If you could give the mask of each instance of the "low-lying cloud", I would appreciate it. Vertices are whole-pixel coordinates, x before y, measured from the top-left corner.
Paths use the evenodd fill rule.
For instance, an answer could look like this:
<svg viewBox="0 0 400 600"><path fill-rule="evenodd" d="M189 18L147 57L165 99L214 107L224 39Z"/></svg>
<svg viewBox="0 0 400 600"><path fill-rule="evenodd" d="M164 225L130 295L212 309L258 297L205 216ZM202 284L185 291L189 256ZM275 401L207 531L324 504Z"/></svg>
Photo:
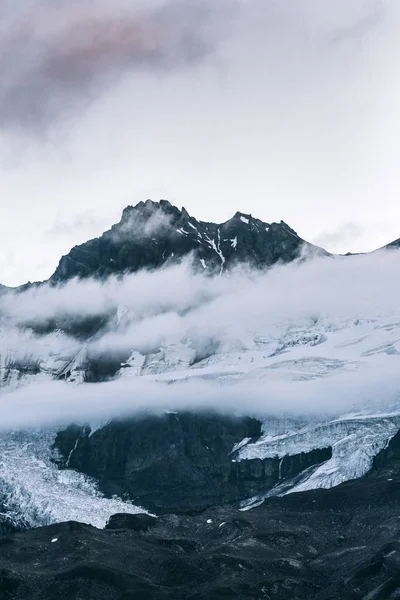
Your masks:
<svg viewBox="0 0 400 600"><path fill-rule="evenodd" d="M264 420L269 416L281 417L300 416L334 417L349 411L371 413L377 410L391 412L395 402L399 413L398 364L382 364L379 373L373 372L357 378L347 373L327 382L322 380L303 382L284 382L272 376L268 383L252 383L246 382L225 386L205 381L189 381L173 385L138 378L134 380L118 380L101 384L89 384L74 386L59 382L36 383L0 397L1 416L0 429L52 426L61 426L72 423L97 425L114 418L120 419L151 414L162 414L168 411L208 411L240 416L253 416Z"/></svg>
<svg viewBox="0 0 400 600"><path fill-rule="evenodd" d="M320 258L273 268L265 272L253 271L244 265L224 277L213 277L200 273L194 273L189 262L153 271L143 271L123 277L110 277L104 282L93 279L74 279L61 286L48 285L32 286L22 293L17 292L0 297L1 319L17 325L29 320L38 322L63 316L71 317L78 316L110 315L123 306L130 314L121 326L173 312L187 323L195 322L210 330L221 327L226 330L235 326L257 329L284 321L312 318L375 318L378 309L386 314L396 313L398 304L400 264L398 251L378 251L370 254L350 257Z"/></svg>
<svg viewBox="0 0 400 600"><path fill-rule="evenodd" d="M398 302L400 291L400 268L399 251L381 251L370 255L335 258L318 258L302 263L276 267L265 273L253 272L243 268L222 277L210 277L192 272L189 264L129 275L121 279L111 278L104 282L92 280L74 280L61 287L45 285L19 293L8 293L0 295L0 371L9 365L37 364L42 374L30 379L31 384L3 394L1 427L109 417L141 412L193 408L206 408L255 414L275 414L286 411L300 413L337 413L351 407L359 408L367 403L390 403L399 396L399 353L395 350L397 326L400 322ZM271 369L260 381L237 381L225 386L217 378L205 382L192 374L173 385L148 377L128 377L105 383L76 385L42 378L52 360L64 364L83 349L91 356L128 357L133 351L148 354L185 348L188 365L210 355L226 355L233 352L243 357L260 343L264 343L266 356L283 353L282 340L297 342L308 335L323 338L322 332L352 330L357 338L366 323L373 329L385 327L389 337L388 351L378 349L374 369L357 368L345 369L333 377L302 381L282 378L281 372ZM87 318L99 317L95 332L77 338L69 324L77 322L78 331ZM52 328L65 324L67 329L46 333L48 323ZM303 354L307 357L307 344Z"/></svg>

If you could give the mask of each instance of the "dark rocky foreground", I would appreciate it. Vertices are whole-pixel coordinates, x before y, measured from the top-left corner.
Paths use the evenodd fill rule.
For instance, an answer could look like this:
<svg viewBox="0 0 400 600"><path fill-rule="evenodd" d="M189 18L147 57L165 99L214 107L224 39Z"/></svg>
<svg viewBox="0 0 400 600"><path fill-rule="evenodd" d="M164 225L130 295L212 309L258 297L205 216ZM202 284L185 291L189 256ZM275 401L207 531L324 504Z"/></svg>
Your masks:
<svg viewBox="0 0 400 600"><path fill-rule="evenodd" d="M239 501L267 491L275 485L295 476L306 469L330 459L332 451L330 447L279 459L273 458L236 461L236 453L232 451L234 445L246 438L255 440L261 435L261 423L256 419L245 417L230 417L212 413L172 413L161 416L148 416L125 421L115 421L92 433L89 428L71 426L57 435L55 446L62 456L58 466L73 468L98 480L100 488L107 496L117 495L131 499L135 503L159 514L200 510L212 506Z"/></svg>
<svg viewBox="0 0 400 600"><path fill-rule="evenodd" d="M170 599L213 600L228 599L247 600L397 600L400 596L400 434L377 456L373 470L365 477L330 490L320 490L271 499L259 507L247 512L240 512L233 506L214 507L192 515L171 514L156 518L118 515L112 518L106 530L99 530L86 525L70 522L0 537L0 598L17 600L54 600L58 599L95 600L152 600Z"/></svg>

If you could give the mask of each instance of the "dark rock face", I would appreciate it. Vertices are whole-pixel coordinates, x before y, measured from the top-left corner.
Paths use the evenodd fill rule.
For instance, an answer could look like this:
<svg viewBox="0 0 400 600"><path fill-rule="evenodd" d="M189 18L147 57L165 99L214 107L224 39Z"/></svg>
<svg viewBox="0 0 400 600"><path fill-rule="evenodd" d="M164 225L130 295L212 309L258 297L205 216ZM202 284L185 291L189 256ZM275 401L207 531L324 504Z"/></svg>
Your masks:
<svg viewBox="0 0 400 600"><path fill-rule="evenodd" d="M326 252L305 242L284 222L268 224L249 215L238 213L231 219L221 224L201 222L190 216L184 208L180 210L165 200L158 202L148 200L133 207L129 206L123 212L121 221L100 237L72 249L69 254L62 258L57 269L51 279L52 282L62 282L74 277L84 278L92 276L104 278L110 275L137 271L141 269L155 269L165 264L178 262L188 255L192 255L194 266L211 273L222 272L239 263L246 263L259 268L271 266L279 261L288 262L298 258L304 248L326 255Z"/></svg>
<svg viewBox="0 0 400 600"><path fill-rule="evenodd" d="M103 492L110 497L114 494L132 499L137 503L159 514L173 511L178 512L201 510L209 506L242 500L266 491L280 481L297 474L309 467L331 458L331 447L280 459L276 458L236 461L232 450L234 445L246 438L257 439L261 432L261 423L252 418L231 418L213 414L178 413L160 417L148 417L127 421L115 421L90 435L90 430L72 426L58 433L55 444L63 458L61 465L76 469L97 479Z"/></svg>
<svg viewBox="0 0 400 600"><path fill-rule="evenodd" d="M374 477L385 477L386 475L390 476L391 472L395 469L400 471L400 430L390 441L386 448L383 449L374 457L372 470L376 472Z"/></svg>
<svg viewBox="0 0 400 600"><path fill-rule="evenodd" d="M112 315L103 314L105 315L85 316L60 315L55 318L45 320L31 319L27 318L22 324L33 331L38 335L45 335L57 330L61 330L70 336L80 340L85 340L92 336L100 330L107 324L108 320Z"/></svg>
<svg viewBox="0 0 400 600"><path fill-rule="evenodd" d="M148 531L151 527L155 527L157 524L157 517L146 514L138 514L120 513L111 516L105 528L113 530L118 529L127 529L141 532Z"/></svg>

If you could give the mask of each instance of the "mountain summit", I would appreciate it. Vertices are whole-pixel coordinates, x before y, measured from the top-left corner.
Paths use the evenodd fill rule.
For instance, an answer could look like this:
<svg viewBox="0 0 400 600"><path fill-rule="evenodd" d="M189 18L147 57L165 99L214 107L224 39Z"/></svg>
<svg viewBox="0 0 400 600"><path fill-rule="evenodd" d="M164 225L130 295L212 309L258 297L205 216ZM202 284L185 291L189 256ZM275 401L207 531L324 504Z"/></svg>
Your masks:
<svg viewBox="0 0 400 600"><path fill-rule="evenodd" d="M256 268L268 267L280 261L286 263L298 258L304 251L322 254L328 254L323 250L306 242L284 222L276 223L266 223L248 214L238 212L229 220L221 224L199 221L190 215L185 208L179 209L166 200L155 202L148 200L124 209L120 222L107 231L102 236L75 247L65 256L63 256L51 280L55 282L60 282L76 277L84 278L92 276L104 278L112 274L137 271L143 268L153 269L168 263L176 263L191 254L195 268L206 270L211 273L222 273L238 263L247 263Z"/></svg>

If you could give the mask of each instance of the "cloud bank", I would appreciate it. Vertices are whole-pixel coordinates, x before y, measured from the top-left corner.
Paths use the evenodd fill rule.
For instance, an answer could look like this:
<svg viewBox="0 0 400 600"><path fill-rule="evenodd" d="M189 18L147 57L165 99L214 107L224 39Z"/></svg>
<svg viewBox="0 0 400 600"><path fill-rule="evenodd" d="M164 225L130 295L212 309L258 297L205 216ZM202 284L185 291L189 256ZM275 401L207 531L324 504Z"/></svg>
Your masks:
<svg viewBox="0 0 400 600"><path fill-rule="evenodd" d="M270 368L268 376L258 381L245 381L222 385L218 380L202 381L195 378L172 385L147 377L131 377L103 383L77 386L47 379L33 378L30 385L2 394L0 426L7 427L46 424L141 413L145 411L210 408L258 415L279 414L283 412L336 414L347 409L382 403L390 405L399 397L400 352L395 350L399 328L400 261L398 251L386 251L364 256L316 259L303 263L277 267L261 274L242 269L224 277L209 277L192 273L187 264L150 272L141 272L121 279L72 281L61 287L40 286L19 294L0 295L0 370L11 357L15 364L45 365L55 356L67 360L83 348L92 356L127 357L134 351L146 354L156 353L163 349L185 348L193 363L210 354L244 356L262 342L267 357L286 353L282 341L289 347L305 337L319 336L322 356L325 333L349 329L352 337L361 337L366 324L370 333L380 329L385 331L390 343L375 351L374 368L345 370L333 376L306 381L298 381L282 378L281 373ZM62 330L46 334L46 324L57 327L95 317L100 318L95 333L87 334L84 340ZM303 354L307 357L306 345Z"/></svg>

